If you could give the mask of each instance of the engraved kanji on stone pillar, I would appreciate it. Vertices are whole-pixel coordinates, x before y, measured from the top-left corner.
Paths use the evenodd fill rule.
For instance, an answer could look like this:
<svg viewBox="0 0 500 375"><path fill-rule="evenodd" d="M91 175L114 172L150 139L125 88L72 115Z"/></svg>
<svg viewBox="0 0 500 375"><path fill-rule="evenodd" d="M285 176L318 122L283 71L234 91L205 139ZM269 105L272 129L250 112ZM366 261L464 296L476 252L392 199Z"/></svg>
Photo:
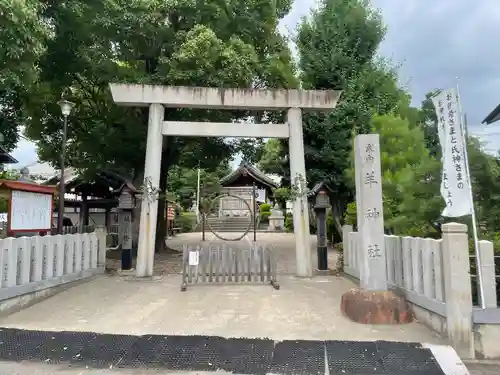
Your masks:
<svg viewBox="0 0 500 375"><path fill-rule="evenodd" d="M379 134L368 134L355 136L355 146L356 202L357 208L358 228L360 244L360 258L361 262L360 273L360 285L364 290L378 291L387 290L387 278L386 259L384 242L384 229L380 149Z"/></svg>

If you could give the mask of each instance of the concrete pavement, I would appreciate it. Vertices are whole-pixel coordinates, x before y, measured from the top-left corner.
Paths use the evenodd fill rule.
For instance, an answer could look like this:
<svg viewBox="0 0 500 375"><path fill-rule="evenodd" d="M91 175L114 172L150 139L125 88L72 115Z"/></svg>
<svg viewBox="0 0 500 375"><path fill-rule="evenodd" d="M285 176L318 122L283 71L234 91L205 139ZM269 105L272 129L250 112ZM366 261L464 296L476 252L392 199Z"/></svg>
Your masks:
<svg viewBox="0 0 500 375"><path fill-rule="evenodd" d="M359 325L342 316L339 308L341 295L356 284L344 278L332 276L319 276L312 279L297 279L292 276L284 276L280 278L281 289L277 291L268 285L192 286L185 292L180 292L180 275L160 276L150 281L138 281L119 277L101 276L87 283L77 286L0 320L0 326L38 330L53 330L90 331L102 333L206 335L216 335L226 337L267 337L277 340L291 339L322 340L381 340L444 343L438 336L425 327L417 323L405 325L379 326Z"/></svg>
<svg viewBox="0 0 500 375"><path fill-rule="evenodd" d="M341 294L356 285L346 278L333 276L318 276L312 279L298 279L293 276L295 264L292 236L287 234L258 233L258 243L272 243L279 255L279 281L282 289L277 291L266 285L235 285L189 286L187 292L180 292L181 279L175 264L179 265L179 257L162 257L155 268L156 276L148 280L138 280L133 277L100 276L89 282L75 287L0 320L0 326L36 330L63 331L90 331L102 333L188 335L216 335L226 337L267 337L276 340L346 340L373 341L377 340L422 342L441 345L445 343L439 336L420 324L381 326L360 325L343 317L339 310ZM4 374L127 374L133 372L123 369L100 370L28 363L0 363L0 375ZM180 247L184 244L197 245L201 234L180 235L169 241L169 247ZM500 373L496 367L472 364L472 375L491 375ZM169 374L169 372L135 369L133 374ZM246 239L229 246L250 246ZM335 253L330 253L330 264L336 261ZM315 258L313 250L310 255Z"/></svg>

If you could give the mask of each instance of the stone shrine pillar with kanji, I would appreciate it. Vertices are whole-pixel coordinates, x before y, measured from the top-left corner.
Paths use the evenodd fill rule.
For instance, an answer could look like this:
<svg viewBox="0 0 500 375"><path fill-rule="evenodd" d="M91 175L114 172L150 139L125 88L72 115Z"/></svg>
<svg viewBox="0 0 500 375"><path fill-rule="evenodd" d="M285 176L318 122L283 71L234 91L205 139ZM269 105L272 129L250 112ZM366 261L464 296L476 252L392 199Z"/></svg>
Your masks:
<svg viewBox="0 0 500 375"><path fill-rule="evenodd" d="M413 316L411 311L403 296L388 290L386 255L384 229L382 190L382 181L379 134L375 134L357 135L354 142L357 219L357 256L360 261L360 288L348 291L342 296L341 305L341 310L343 314L355 322L367 324L396 324L412 322Z"/></svg>
<svg viewBox="0 0 500 375"><path fill-rule="evenodd" d="M384 232L381 165L379 135L375 134L357 135L354 142L355 155L356 199L358 229L361 253L360 285L364 290L382 291L387 289L387 277Z"/></svg>

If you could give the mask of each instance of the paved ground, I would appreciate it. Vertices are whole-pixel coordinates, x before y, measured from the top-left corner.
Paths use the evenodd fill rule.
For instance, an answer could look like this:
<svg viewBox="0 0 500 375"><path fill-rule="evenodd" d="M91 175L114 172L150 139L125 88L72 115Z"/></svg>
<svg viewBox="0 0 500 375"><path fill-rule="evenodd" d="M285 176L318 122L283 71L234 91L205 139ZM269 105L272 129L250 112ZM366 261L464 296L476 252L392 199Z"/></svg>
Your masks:
<svg viewBox="0 0 500 375"><path fill-rule="evenodd" d="M272 244L278 253L281 290L277 291L267 285L199 286L188 287L187 292L180 292L181 279L176 265L180 262L179 256L167 256L160 259L155 268L156 277L149 281L113 276L102 276L87 283L70 289L24 310L0 320L0 325L29 329L90 331L108 333L144 334L149 333L217 335L227 337L267 337L277 340L290 339L381 340L441 343L439 336L417 323L399 326L370 326L354 323L342 316L339 310L341 295L356 285L345 278L333 276L318 276L312 279L296 279L293 275L295 268L294 237L286 233L277 234L259 233L257 242L261 244ZM185 244L194 246L199 243L200 233L176 236L169 241L169 247L180 248ZM248 238L231 244L236 247L247 247L251 242ZM336 260L335 253L330 253L330 260L333 266ZM207 235L207 242L214 239Z"/></svg>
<svg viewBox="0 0 500 375"><path fill-rule="evenodd" d="M472 375L496 375L500 374L500 363L496 364L487 364L475 363L473 364L466 364L467 367Z"/></svg>
<svg viewBox="0 0 500 375"><path fill-rule="evenodd" d="M287 275L295 275L295 244L293 234L287 233L275 233L257 232L257 244L266 245L271 245L275 250L279 259L278 266L278 274ZM202 233L187 233L176 236L166 241L169 247L182 252L183 245L194 247L198 245L218 244L236 248L248 248L253 242L253 233L248 233L241 241L222 241L209 231L206 235L206 242L201 241ZM154 274L159 276L167 274L178 274L182 272L181 264L182 260L179 254L155 254L155 261ZM108 258L107 267L110 269L120 269L119 253L117 252ZM316 243L316 236L311 236L311 254L313 267L317 268ZM337 257L334 251L329 251L328 267L332 269L336 268ZM219 233L228 238L238 238L243 233Z"/></svg>
<svg viewBox="0 0 500 375"><path fill-rule="evenodd" d="M0 326L42 330L60 330L91 331L105 333L151 334L216 335L227 337L268 337L276 340L291 339L377 340L408 341L440 343L440 339L428 329L416 323L399 326L375 326L359 325L343 317L339 310L341 294L356 285L341 277L318 277L308 280L299 280L290 275L280 277L281 290L277 291L268 285L200 286L188 287L187 292L180 292L180 275L168 275L149 281L136 281L118 277L101 276L89 282L70 289L17 313L0 320Z"/></svg>
<svg viewBox="0 0 500 375"><path fill-rule="evenodd" d="M397 326L371 326L357 324L343 317L339 310L341 294L356 285L345 278L334 276L317 276L312 279L298 279L293 276L295 269L293 238L290 234L258 233L258 243L272 243L279 255L279 280L282 290L276 291L267 285L191 286L185 293L180 292L180 257L160 255L155 268L155 277L148 281L109 275L99 277L87 283L72 288L26 309L0 320L0 326L39 330L54 330L92 331L104 333L151 334L216 335L227 337L268 337L277 340L296 339L327 340L379 340L424 342L436 344L444 344L443 340L419 323ZM0 363L0 374L130 374L128 370L117 369L101 370L38 365L18 363ZM192 245L199 243L200 234L180 235L169 241L169 246L180 249L183 244ZM485 375L500 374L499 367L471 364L472 375ZM250 245L247 239L232 244L237 247ZM331 267L336 263L336 255L332 252L329 257ZM163 372L134 370L134 374L162 373ZM314 250L311 257L316 258Z"/></svg>

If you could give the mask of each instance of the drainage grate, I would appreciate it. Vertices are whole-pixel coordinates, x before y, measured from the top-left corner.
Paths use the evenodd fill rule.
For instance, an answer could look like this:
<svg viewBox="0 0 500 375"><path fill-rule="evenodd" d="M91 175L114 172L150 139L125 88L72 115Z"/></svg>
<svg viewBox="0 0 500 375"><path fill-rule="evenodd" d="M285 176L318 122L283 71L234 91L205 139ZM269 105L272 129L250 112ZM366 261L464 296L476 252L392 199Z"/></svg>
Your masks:
<svg viewBox="0 0 500 375"><path fill-rule="evenodd" d="M0 329L0 358L2 359L14 361L20 361L36 359L40 359L41 347L53 336L53 332L34 331L11 329Z"/></svg>
<svg viewBox="0 0 500 375"><path fill-rule="evenodd" d="M377 349L382 362L386 370L387 374L416 375L445 375L430 350L422 347L419 343L403 343L383 342L377 342Z"/></svg>
<svg viewBox="0 0 500 375"><path fill-rule="evenodd" d="M328 362L328 375L445 375L431 352L417 343L334 341L284 341L276 344L268 339L225 338L214 336L165 336L153 335L137 336L100 334L89 332L50 332L0 328L0 360L16 361L37 360L47 363L67 363L71 365L82 365L95 368L106 368L112 366L131 368L139 367L189 371L211 371L222 370L234 373L263 375L267 373L298 375L314 374L319 375L325 373L325 349Z"/></svg>
<svg viewBox="0 0 500 375"><path fill-rule="evenodd" d="M279 342L275 345L271 373L291 374L325 374L325 346L323 341L310 341L300 340L298 341L285 341Z"/></svg>
<svg viewBox="0 0 500 375"><path fill-rule="evenodd" d="M100 368L108 368L111 366L116 366L130 350L139 337L135 336L125 335L98 334L91 341L87 342L79 353L70 360L71 364Z"/></svg>
<svg viewBox="0 0 500 375"><path fill-rule="evenodd" d="M53 363L55 364L69 362L78 356L85 346L97 336L97 333L87 332L74 332L67 331L63 332L53 332L49 339L42 344L38 349L41 360L47 363Z"/></svg>
<svg viewBox="0 0 500 375"><path fill-rule="evenodd" d="M163 349L159 355L160 366L166 368L175 370L196 371L212 371L216 370L219 359L218 349L221 342L225 339L215 336L210 337L206 336L169 336Z"/></svg>
<svg viewBox="0 0 500 375"><path fill-rule="evenodd" d="M216 368L230 372L242 374L264 374L270 371L274 347L274 341L267 339L230 338L224 339L220 342L219 351L219 361Z"/></svg>
<svg viewBox="0 0 500 375"><path fill-rule="evenodd" d="M376 343L374 342L340 341L326 341L325 344L330 375L347 375L386 374L385 370L379 355L378 355Z"/></svg>
<svg viewBox="0 0 500 375"><path fill-rule="evenodd" d="M128 350L117 364L117 366L125 368L129 367L136 368L158 368L160 363L160 355L163 349L167 344L168 336L148 335L137 337L137 340L132 344Z"/></svg>

